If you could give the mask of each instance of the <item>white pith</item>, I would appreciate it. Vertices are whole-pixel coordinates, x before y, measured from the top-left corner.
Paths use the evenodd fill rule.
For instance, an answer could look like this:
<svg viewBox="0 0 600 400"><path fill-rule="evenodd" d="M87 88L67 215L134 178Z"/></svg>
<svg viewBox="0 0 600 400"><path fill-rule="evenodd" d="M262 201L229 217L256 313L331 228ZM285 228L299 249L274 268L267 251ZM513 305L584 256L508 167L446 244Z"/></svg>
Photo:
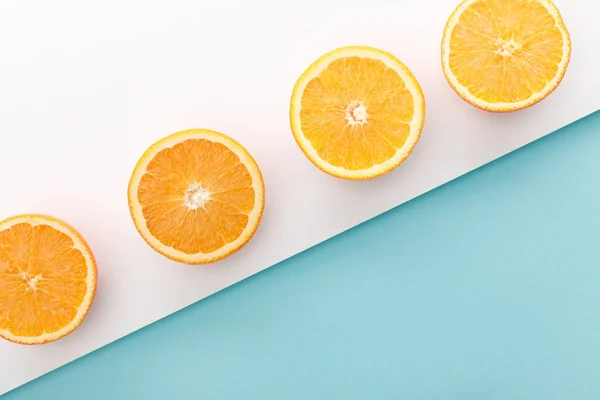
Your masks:
<svg viewBox="0 0 600 400"><path fill-rule="evenodd" d="M367 111L367 108L362 101L357 100L353 100L348 106L345 111L347 120L350 125L355 125L359 124L362 125L366 123L368 119L369 115Z"/></svg>
<svg viewBox="0 0 600 400"><path fill-rule="evenodd" d="M195 210L199 208L204 208L205 203L210 200L211 194L208 190L202 187L201 183L194 183L185 191L184 196L184 201L186 206L191 210Z"/></svg>

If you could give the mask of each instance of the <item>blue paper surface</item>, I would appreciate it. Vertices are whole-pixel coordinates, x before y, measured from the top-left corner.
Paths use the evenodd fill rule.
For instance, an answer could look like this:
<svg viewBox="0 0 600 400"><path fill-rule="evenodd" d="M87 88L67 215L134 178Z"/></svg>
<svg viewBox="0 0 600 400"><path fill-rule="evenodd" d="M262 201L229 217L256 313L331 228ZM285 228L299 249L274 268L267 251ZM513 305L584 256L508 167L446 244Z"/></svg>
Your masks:
<svg viewBox="0 0 600 400"><path fill-rule="evenodd" d="M596 113L509 155L353 229L3 396L1 400L58 399L261 399L359 399L588 400L600 397L600 115Z"/></svg>

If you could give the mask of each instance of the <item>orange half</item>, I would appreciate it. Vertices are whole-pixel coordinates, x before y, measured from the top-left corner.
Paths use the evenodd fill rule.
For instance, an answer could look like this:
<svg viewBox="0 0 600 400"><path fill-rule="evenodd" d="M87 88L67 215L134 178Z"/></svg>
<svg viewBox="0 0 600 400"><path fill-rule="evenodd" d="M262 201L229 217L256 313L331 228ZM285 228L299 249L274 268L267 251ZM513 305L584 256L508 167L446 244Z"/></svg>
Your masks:
<svg viewBox="0 0 600 400"><path fill-rule="evenodd" d="M16 343L32 345L55 341L74 331L82 322L89 310L95 294L97 281L97 272L94 257L88 245L77 231L64 222L52 217L39 215L21 215L0 222L0 337Z"/></svg>
<svg viewBox="0 0 600 400"><path fill-rule="evenodd" d="M423 127L425 114L425 102L422 90L411 71L398 59L386 51L364 46L349 46L327 53L311 64L298 80L293 90L290 108L291 127L295 140L308 159L321 170L339 178L356 180L373 178L389 172L400 165L410 155L420 136Z"/></svg>
<svg viewBox="0 0 600 400"><path fill-rule="evenodd" d="M225 258L243 247L253 236L261 220L265 203L263 178L256 162L244 147L229 137L217 132L201 129L194 129L177 133L158 141L147 150L137 164L131 177L128 192L130 212L136 227L142 237L154 250L175 261L190 264L205 264Z"/></svg>
<svg viewBox="0 0 600 400"><path fill-rule="evenodd" d="M518 110L534 105L548 96L558 87L564 76L570 59L571 49L571 40L559 11L550 0L464 0L449 18L442 38L442 67L447 80L456 93L466 101L482 109L494 112L506 112Z"/></svg>

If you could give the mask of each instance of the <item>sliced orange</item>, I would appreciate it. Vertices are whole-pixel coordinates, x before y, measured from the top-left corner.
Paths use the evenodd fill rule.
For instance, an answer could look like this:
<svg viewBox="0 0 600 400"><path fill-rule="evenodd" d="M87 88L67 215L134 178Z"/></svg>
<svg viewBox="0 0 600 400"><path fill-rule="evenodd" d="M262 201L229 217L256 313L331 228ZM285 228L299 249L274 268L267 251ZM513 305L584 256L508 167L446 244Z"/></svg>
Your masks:
<svg viewBox="0 0 600 400"><path fill-rule="evenodd" d="M522 109L540 102L556 89L564 77L569 62L571 51L570 37L558 9L550 0L466 0L461 3L448 20L442 39L442 65L445 76L452 88L466 101L482 109L494 112L508 112Z"/></svg>
<svg viewBox="0 0 600 400"><path fill-rule="evenodd" d="M0 222L0 337L16 343L30 345L51 342L59 339L74 331L82 322L89 310L95 294L97 281L97 270L92 252L80 234L67 224L53 217L38 215L21 215Z"/></svg>
<svg viewBox="0 0 600 400"><path fill-rule="evenodd" d="M373 178L389 172L401 164L410 154L418 141L424 124L425 102L422 90L410 70L397 58L382 50L361 46L351 46L335 50L324 55L314 62L300 77L293 90L290 109L291 130L299 146L309 160L323 171L336 177L355 180Z"/></svg>
<svg viewBox="0 0 600 400"><path fill-rule="evenodd" d="M175 261L190 264L205 264L225 258L243 247L253 236L261 220L265 203L263 179L258 165L249 153L236 141L220 133L202 129L194 129L177 133L162 139L151 146L138 162L131 177L128 193L130 211L135 225L141 236L154 250Z"/></svg>

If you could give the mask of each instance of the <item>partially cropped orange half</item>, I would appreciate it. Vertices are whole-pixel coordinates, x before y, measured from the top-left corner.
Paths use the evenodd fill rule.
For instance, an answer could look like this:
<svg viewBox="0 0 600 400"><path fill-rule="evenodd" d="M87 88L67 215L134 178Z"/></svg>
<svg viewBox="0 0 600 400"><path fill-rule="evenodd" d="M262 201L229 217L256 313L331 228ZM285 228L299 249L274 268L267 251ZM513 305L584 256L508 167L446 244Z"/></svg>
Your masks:
<svg viewBox="0 0 600 400"><path fill-rule="evenodd" d="M55 341L74 331L83 321L89 310L95 294L97 281L97 273L96 264L92 252L80 234L73 228L64 222L53 217L40 215L20 215L0 222L0 337L16 343L30 345Z"/></svg>
<svg viewBox="0 0 600 400"><path fill-rule="evenodd" d="M422 90L411 71L399 60L388 52L366 46L351 46L335 50L324 55L317 60L304 72L295 85L291 99L290 116L291 127L295 140L308 159L321 170L339 178L355 180L370 179L389 172L400 165L410 155L420 136L423 127L425 114L425 102Z"/></svg>
<svg viewBox="0 0 600 400"><path fill-rule="evenodd" d="M539 102L552 93L563 79L570 59L571 49L571 40L567 29L556 6L549 0L464 0L449 18L443 35L442 46L442 67L448 82L458 95L476 107L493 112L508 112L523 109Z"/></svg>
<svg viewBox="0 0 600 400"><path fill-rule="evenodd" d="M146 151L137 164L131 177L128 193L130 212L136 227L142 237L154 250L175 261L190 264L202 264L214 262L230 255L247 244L256 231L262 217L265 203L264 182L258 165L248 151L240 144L224 134L204 129L193 129L174 134L156 142Z"/></svg>

